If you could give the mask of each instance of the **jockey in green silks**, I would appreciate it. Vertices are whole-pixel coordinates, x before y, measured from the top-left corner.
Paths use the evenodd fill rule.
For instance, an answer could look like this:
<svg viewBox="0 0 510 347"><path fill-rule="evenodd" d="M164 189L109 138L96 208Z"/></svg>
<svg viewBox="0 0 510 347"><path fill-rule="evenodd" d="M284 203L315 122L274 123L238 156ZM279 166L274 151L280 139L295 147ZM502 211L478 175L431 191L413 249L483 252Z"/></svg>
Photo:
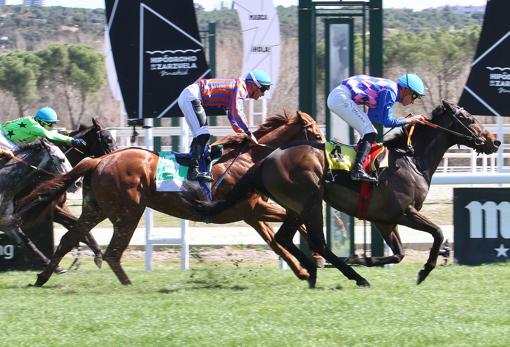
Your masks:
<svg viewBox="0 0 510 347"><path fill-rule="evenodd" d="M44 107L39 109L34 117L25 117L10 121L4 124L0 124L0 146L3 147L4 155L10 156L13 152L9 153L6 149L12 151L18 149L17 144L33 142L39 138L45 138L51 141L59 142L72 145L74 147L85 148L86 144L83 139L75 139L65 135L50 131L55 123L59 121L56 113L51 107Z"/></svg>

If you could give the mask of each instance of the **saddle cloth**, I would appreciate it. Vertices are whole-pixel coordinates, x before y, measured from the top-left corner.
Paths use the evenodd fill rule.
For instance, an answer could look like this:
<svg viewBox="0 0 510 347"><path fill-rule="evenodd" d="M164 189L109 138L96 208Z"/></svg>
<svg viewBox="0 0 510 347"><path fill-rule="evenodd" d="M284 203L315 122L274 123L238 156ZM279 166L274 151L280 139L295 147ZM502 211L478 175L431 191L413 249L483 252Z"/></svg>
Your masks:
<svg viewBox="0 0 510 347"><path fill-rule="evenodd" d="M340 143L333 140L326 142L325 149L326 160L328 164L329 170L334 171L338 170L345 171L351 171L355 162L357 147ZM388 166L388 149L379 143L372 145L368 156L364 163L364 167L367 172L374 172L380 169Z"/></svg>
<svg viewBox="0 0 510 347"><path fill-rule="evenodd" d="M187 180L187 178L191 157L191 153L184 153L169 151L162 152L159 152L159 157L156 176L156 191L171 192L181 191L183 183ZM199 168L202 171L209 171L212 165L221 158L223 150L222 145L210 147L207 145L203 156L200 161Z"/></svg>

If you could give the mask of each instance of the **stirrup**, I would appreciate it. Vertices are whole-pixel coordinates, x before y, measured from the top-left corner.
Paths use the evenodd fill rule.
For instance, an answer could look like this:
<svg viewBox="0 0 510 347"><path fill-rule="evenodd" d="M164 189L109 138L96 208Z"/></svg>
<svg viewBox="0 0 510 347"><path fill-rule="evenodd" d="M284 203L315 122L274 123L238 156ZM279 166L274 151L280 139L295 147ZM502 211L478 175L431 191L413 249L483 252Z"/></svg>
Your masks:
<svg viewBox="0 0 510 347"><path fill-rule="evenodd" d="M196 180L201 181L208 182L212 182L213 180L213 178L211 176L208 172L198 172L198 174L196 176Z"/></svg>

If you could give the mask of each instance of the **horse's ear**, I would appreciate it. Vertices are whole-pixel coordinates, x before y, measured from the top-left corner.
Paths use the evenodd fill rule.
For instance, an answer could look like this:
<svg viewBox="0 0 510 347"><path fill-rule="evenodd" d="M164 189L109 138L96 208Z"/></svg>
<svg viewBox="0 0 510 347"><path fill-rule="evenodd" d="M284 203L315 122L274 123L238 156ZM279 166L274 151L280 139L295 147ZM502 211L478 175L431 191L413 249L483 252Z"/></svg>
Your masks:
<svg viewBox="0 0 510 347"><path fill-rule="evenodd" d="M93 116L92 121L92 122L95 128L102 128L102 126L100 122L95 118Z"/></svg>
<svg viewBox="0 0 510 347"><path fill-rule="evenodd" d="M442 102L443 107L446 109L452 111L450 112L455 112L456 108L455 104L452 103L447 100L443 99Z"/></svg>
<svg viewBox="0 0 510 347"><path fill-rule="evenodd" d="M286 109L287 108L283 108L283 112L285 117L288 118L289 118L289 115Z"/></svg>

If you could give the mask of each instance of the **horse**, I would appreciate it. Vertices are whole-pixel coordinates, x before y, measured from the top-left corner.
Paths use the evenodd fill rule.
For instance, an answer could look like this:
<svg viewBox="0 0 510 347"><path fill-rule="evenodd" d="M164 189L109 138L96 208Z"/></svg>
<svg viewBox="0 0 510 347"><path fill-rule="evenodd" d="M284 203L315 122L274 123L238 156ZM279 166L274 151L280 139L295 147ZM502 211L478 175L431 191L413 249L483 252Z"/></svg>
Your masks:
<svg viewBox="0 0 510 347"><path fill-rule="evenodd" d="M98 157L112 152L115 148L114 140L110 132L102 127L99 121L94 118L92 120L92 126L87 126L81 125L79 129L71 132L68 135L74 138L78 138L82 139L86 142L86 146L83 151L65 144L58 143L54 143L66 156L60 160L67 160L71 166L66 167L67 172L80 161L87 157ZM48 264L49 260L27 236L35 232L40 232L42 225L54 222L61 224L68 230L75 223L77 219L71 212L65 203L67 194L63 194L42 212L15 222L20 229L17 232L21 241L33 251L41 260L44 264ZM15 208L18 201L35 189L40 182L50 178L50 173L60 173L53 170L55 167L50 167L44 172L39 169L33 169L31 179L19 182L23 188L14 196L13 200ZM86 234L81 241L85 243L93 252L95 256L93 261L100 268L102 259L101 251L97 242L91 234ZM13 163L19 163L16 165L25 165L29 162L22 163L14 159ZM58 273L65 272L65 270L58 268ZM17 180L12 176L12 182ZM38 175L36 174L38 170L40 171Z"/></svg>
<svg viewBox="0 0 510 347"><path fill-rule="evenodd" d="M402 150L408 139L403 132L384 144L388 147L388 167L379 172L378 184L373 187L365 218L374 223L394 254L386 257L369 257L357 259L355 263L370 266L398 263L405 257L397 226L403 225L432 234L433 244L427 261L418 274L417 284L422 283L436 265L439 250L443 240L443 234L439 227L419 212L427 195L432 177L447 149L454 145L464 145L486 154L495 153L501 143L465 110L447 101L442 101L442 105L435 108L429 121L416 125L411 143L414 150L412 156ZM308 233L308 244L348 278L355 281L358 286L369 286L369 282L329 250L324 241L322 200L336 209L355 216L360 196L360 183L351 181L346 175L335 182L327 179L328 169L324 152L325 144L301 143L288 145L277 150L247 172L223 201L218 200L211 203L189 200L204 217L210 218L243 201L255 191L268 196L286 209L287 217L275 236L276 240L299 260L310 273L309 285L312 289L316 283L316 266L291 242L298 226L304 223Z"/></svg>
<svg viewBox="0 0 510 347"><path fill-rule="evenodd" d="M83 202L82 213L77 222L63 237L48 267L37 276L36 286L42 286L50 277L53 270L76 242L79 236L88 232L101 221L108 218L114 226L113 236L103 256L121 283L125 285L132 283L121 266L120 260L146 207L180 218L197 221L203 221L201 217L183 197L183 192L158 192L154 186L159 155L150 151L137 148L129 148L112 153L101 158L82 161L69 173L45 182L21 202L19 212L20 217L50 202L78 178L84 177ZM212 146L222 144L224 152L219 161L213 165L212 172L215 179L212 185L213 199L221 198L248 169L281 145L296 140L324 141L324 137L315 121L308 114L298 111L294 117L287 114L270 116L253 134L261 145L249 145L243 134L235 134L218 139ZM269 222L281 222L285 216L285 210L267 202L267 198L254 194L243 204L211 219L210 222L222 224L243 220L257 230L264 239L289 265L300 279L308 279L308 274L293 257L274 241L274 232ZM198 188L198 184L188 181L184 188L206 200L205 194Z"/></svg>

